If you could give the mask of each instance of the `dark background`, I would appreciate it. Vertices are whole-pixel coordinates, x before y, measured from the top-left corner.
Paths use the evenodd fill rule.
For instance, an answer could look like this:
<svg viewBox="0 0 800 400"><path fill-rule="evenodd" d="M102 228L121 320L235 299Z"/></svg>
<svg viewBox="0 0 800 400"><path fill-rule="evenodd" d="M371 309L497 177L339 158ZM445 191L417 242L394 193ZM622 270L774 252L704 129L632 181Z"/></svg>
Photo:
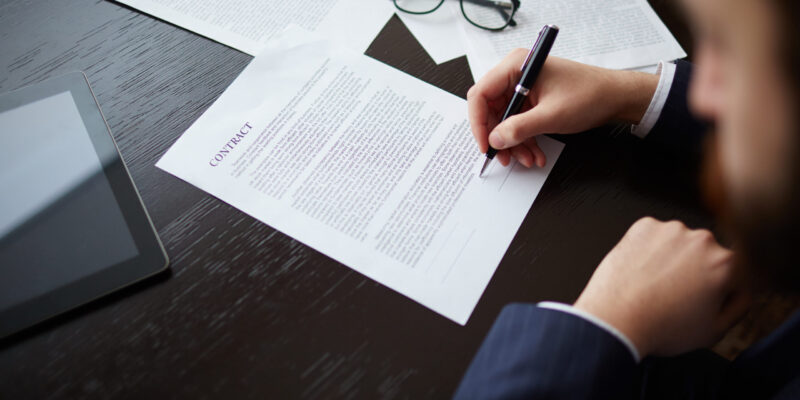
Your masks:
<svg viewBox="0 0 800 400"><path fill-rule="evenodd" d="M211 104L251 60L250 56L112 2L91 0L49 1L3 0L0 9L0 91L7 91L74 70L85 71L171 260L172 270L0 342L0 399L87 397L301 398L320 397L369 398L440 398L450 396L501 307L511 302L574 301L600 260L635 220L647 214L662 219L679 219L694 227L710 227L711 219L700 207L692 173L671 154L653 150L620 127L605 127L592 132L559 138L568 144L465 328L280 233L153 166L163 153ZM366 54L462 96L472 83L465 57L436 66L396 16L389 21ZM649 1L691 55L689 36L672 0Z"/></svg>

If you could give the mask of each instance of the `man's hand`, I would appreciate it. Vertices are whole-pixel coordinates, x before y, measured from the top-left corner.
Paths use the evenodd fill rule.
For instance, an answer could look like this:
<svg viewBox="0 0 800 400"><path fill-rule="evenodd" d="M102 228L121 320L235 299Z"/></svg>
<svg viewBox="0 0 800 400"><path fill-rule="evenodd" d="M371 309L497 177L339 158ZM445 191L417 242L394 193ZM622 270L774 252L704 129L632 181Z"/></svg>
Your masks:
<svg viewBox="0 0 800 400"><path fill-rule="evenodd" d="M471 128L481 152L486 152L490 143L498 151L497 158L504 165L508 165L511 156L527 167L535 165L542 167L546 164L545 156L536 143L536 136L547 133L574 133L581 132L614 120L638 123L646 111L658 83L658 75L627 71L615 71L586 65L550 56L547 60L520 114L511 117L498 126L521 75L520 68L527 54L526 49L517 49L490 71L470 89L467 96Z"/></svg>
<svg viewBox="0 0 800 400"><path fill-rule="evenodd" d="M651 218L645 218L636 222L612 251L602 261L574 306L598 317L615 327L631 340L642 356L651 355L669 356L712 345L745 313L751 301L745 281L732 266L732 253L718 244L708 230L690 230L678 221L664 223Z"/></svg>

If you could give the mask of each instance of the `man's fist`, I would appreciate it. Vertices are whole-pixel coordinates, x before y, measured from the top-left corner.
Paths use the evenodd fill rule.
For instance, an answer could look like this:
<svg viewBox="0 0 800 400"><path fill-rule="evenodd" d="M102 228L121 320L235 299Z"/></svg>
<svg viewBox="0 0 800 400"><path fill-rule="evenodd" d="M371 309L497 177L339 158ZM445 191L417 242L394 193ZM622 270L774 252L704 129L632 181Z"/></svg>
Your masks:
<svg viewBox="0 0 800 400"><path fill-rule="evenodd" d="M600 264L574 306L599 317L619 330L631 340L643 357L650 354L664 356L673 355L714 344L744 313L750 301L746 283L732 263L732 253L718 244L708 230L691 230L678 221L661 222L651 218L643 218L636 222Z"/></svg>

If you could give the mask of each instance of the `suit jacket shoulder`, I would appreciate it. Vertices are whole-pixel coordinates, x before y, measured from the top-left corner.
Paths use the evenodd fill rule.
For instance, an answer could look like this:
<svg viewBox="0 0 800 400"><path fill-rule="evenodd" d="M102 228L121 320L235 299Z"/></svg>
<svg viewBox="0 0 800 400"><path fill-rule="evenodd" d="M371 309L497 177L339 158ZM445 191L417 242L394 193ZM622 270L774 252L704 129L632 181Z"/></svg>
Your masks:
<svg viewBox="0 0 800 400"><path fill-rule="evenodd" d="M633 384L637 370L637 365L630 351L613 335L592 323L574 315L555 310L540 308L532 304L511 304L504 308L472 362L454 397L460 399L485 398L590 399L622 399L633 398Z"/></svg>

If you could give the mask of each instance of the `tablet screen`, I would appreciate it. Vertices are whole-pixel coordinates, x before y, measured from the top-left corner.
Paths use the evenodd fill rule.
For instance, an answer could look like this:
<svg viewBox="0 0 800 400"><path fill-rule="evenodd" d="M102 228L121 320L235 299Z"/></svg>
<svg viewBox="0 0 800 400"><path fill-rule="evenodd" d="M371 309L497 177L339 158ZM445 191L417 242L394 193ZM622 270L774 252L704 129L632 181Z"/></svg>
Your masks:
<svg viewBox="0 0 800 400"><path fill-rule="evenodd" d="M0 126L3 132L0 149L0 250L0 309L5 309L35 298L69 283L97 272L109 266L135 257L140 253L102 167L118 159L115 151L97 152L90 138L72 94L66 91L0 113Z"/></svg>

